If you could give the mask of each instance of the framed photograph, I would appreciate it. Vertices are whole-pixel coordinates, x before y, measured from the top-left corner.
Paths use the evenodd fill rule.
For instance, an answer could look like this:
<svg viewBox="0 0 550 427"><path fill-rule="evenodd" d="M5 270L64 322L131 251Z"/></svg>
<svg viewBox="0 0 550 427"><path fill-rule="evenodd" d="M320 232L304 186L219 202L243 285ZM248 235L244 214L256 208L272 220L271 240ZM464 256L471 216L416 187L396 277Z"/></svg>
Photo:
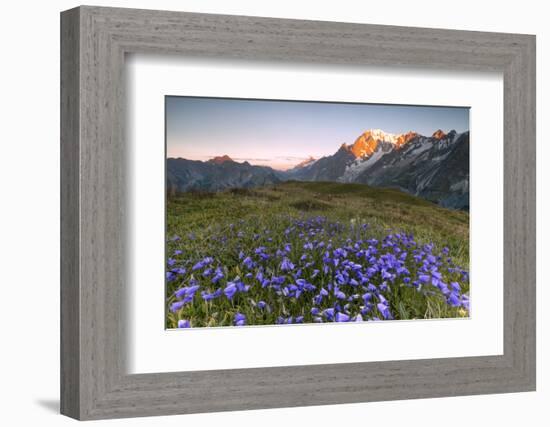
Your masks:
<svg viewBox="0 0 550 427"><path fill-rule="evenodd" d="M206 327L428 319L469 317L469 108L345 103L167 96L166 101L166 230L167 252L166 268L167 328ZM400 132L390 133L378 128L382 126ZM359 134L353 135L369 124L373 127Z"/></svg>
<svg viewBox="0 0 550 427"><path fill-rule="evenodd" d="M77 420L238 410L535 390L535 36L82 6L61 14L61 161L62 165L61 364L61 412Z"/></svg>

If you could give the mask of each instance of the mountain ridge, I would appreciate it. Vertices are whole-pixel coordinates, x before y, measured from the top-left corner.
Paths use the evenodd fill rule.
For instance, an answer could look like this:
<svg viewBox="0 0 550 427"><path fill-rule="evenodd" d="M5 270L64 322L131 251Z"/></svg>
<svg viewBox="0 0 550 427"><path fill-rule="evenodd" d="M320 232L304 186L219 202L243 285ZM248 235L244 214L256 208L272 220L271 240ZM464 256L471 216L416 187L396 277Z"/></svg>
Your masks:
<svg viewBox="0 0 550 427"><path fill-rule="evenodd" d="M311 156L287 171L279 171L266 166L255 166L247 162L239 163L234 161L228 155L216 156L205 162L182 159L167 159L167 190L172 191L185 191L190 190L219 191L227 188L240 187L248 188L278 183L287 180L310 181L328 181L366 184L378 187L396 188L449 208L469 210L469 130L458 134L454 129L446 133L440 128L428 137L412 131L401 134L392 134L379 129L369 129L357 137L353 144L343 143L333 154L316 159Z"/></svg>
<svg viewBox="0 0 550 427"><path fill-rule="evenodd" d="M232 158L225 154L221 156L215 156L207 161L215 164L221 164L227 162L235 162Z"/></svg>

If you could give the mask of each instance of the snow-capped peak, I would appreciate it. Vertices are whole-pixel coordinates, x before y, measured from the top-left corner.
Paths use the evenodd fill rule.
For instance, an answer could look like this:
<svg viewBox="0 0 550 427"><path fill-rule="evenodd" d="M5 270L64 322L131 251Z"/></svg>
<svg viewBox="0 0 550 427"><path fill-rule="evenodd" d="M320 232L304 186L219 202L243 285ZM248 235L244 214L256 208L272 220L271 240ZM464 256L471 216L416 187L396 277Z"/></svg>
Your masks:
<svg viewBox="0 0 550 427"><path fill-rule="evenodd" d="M443 130L439 129L433 133L432 138L436 138L436 139L440 140L446 137L447 135Z"/></svg>
<svg viewBox="0 0 550 427"><path fill-rule="evenodd" d="M349 148L356 158L371 156L376 150L379 143L388 143L397 146L401 146L404 140L403 135L398 135L386 132L380 129L371 129L362 133Z"/></svg>
<svg viewBox="0 0 550 427"><path fill-rule="evenodd" d="M398 135L383 131L382 129L371 129L364 132L363 135L367 136L371 136L374 139L387 142L395 142L397 139Z"/></svg>
<svg viewBox="0 0 550 427"><path fill-rule="evenodd" d="M310 155L308 158L297 164L294 168L295 169L306 167L310 165L316 161L317 159Z"/></svg>

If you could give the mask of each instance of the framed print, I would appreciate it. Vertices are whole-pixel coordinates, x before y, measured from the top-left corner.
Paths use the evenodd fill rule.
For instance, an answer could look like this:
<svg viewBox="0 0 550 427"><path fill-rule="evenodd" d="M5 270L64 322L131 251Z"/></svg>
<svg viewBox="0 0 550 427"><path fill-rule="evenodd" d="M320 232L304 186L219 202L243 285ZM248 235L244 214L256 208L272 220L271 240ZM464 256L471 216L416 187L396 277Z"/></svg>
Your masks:
<svg viewBox="0 0 550 427"><path fill-rule="evenodd" d="M61 14L62 65L61 70L62 169L61 412L78 420L267 408L535 390L535 36L82 6Z"/></svg>
<svg viewBox="0 0 550 427"><path fill-rule="evenodd" d="M459 210L469 211L469 108L435 107L244 99L177 97L166 97L167 253L166 268L167 328L177 328L398 320L468 317L469 313L469 220ZM406 129L426 125L428 136L409 130L397 135L377 128L366 130L350 144L335 142L346 138L352 129L360 129L368 122ZM442 231L439 254L434 243L418 225L419 216L431 217ZM457 232L445 240L446 226ZM437 127L436 122L447 124L448 133ZM420 196L406 200L404 191ZM455 209L428 210L436 205ZM453 254L465 256L461 261L453 260ZM423 204L420 198L433 202ZM226 151L232 154L215 155Z"/></svg>

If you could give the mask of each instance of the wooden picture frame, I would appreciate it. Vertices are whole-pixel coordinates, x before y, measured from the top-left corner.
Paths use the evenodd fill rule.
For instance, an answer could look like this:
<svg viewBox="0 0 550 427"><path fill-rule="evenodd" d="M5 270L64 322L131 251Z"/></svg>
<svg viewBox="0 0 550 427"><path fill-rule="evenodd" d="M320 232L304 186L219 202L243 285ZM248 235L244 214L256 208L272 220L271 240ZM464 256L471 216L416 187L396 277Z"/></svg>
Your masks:
<svg viewBox="0 0 550 427"><path fill-rule="evenodd" d="M61 13L61 413L80 420L300 406L535 390L535 37L531 35L492 33L234 16L81 6ZM461 70L486 70L504 73L504 355L434 359L128 375L125 369L126 334L124 292L126 284L125 167L124 62L126 53L176 54L186 56L276 60L347 65L376 65Z"/></svg>

